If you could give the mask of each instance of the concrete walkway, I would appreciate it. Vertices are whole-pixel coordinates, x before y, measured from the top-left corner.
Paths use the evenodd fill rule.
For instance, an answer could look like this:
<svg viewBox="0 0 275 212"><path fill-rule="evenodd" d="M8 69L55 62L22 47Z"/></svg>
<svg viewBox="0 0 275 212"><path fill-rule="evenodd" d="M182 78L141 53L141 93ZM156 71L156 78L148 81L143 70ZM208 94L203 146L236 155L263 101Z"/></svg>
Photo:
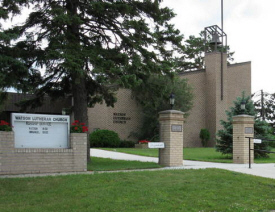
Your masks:
<svg viewBox="0 0 275 212"><path fill-rule="evenodd" d="M220 163L206 162L196 161L184 160L183 162L183 166L181 167L174 167L162 168L165 169L196 169L215 168L224 169L237 172L253 175L263 177L275 179L275 165L274 163L262 164L252 164L250 170L248 164L242 164ZM91 149L90 154L91 152L91 156L98 157L115 159L122 160L140 161L145 162L153 162L158 163L158 158L152 157L148 157L135 155L116 152L96 149Z"/></svg>

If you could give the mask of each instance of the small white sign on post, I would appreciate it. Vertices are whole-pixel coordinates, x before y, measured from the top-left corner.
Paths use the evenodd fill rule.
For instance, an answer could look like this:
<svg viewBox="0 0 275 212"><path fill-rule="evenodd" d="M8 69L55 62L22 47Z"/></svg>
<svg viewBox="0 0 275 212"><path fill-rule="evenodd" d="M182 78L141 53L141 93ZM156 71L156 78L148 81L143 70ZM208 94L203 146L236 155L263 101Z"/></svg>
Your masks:
<svg viewBox="0 0 275 212"><path fill-rule="evenodd" d="M16 113L12 113L12 122L15 139L15 148L69 148L68 136L69 138L70 117L63 115L52 115L32 114Z"/></svg>
<svg viewBox="0 0 275 212"><path fill-rule="evenodd" d="M164 142L149 142L148 144L148 148L165 148Z"/></svg>
<svg viewBox="0 0 275 212"><path fill-rule="evenodd" d="M253 139L253 142L257 144L263 143L262 142L262 140L260 139Z"/></svg>

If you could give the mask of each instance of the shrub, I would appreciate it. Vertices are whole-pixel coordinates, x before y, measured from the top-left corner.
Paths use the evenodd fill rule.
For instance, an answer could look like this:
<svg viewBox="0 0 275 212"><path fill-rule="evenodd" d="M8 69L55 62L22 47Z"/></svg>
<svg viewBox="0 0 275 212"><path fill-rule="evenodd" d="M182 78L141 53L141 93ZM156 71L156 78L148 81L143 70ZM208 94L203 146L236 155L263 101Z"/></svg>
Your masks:
<svg viewBox="0 0 275 212"><path fill-rule="evenodd" d="M12 128L9 123L3 120L1 120L0 123L0 131L12 131Z"/></svg>
<svg viewBox="0 0 275 212"><path fill-rule="evenodd" d="M206 147L210 138L210 134L208 130L209 129L201 129L200 134L200 136L199 134L202 144L203 147Z"/></svg>
<svg viewBox="0 0 275 212"><path fill-rule="evenodd" d="M81 123L77 120L76 120L71 124L70 131L72 133L83 133L88 132L88 129L86 125L85 127L85 123Z"/></svg>
<svg viewBox="0 0 275 212"><path fill-rule="evenodd" d="M122 148L131 148L135 146L135 142L133 141L125 140L121 140L119 147Z"/></svg>
<svg viewBox="0 0 275 212"><path fill-rule="evenodd" d="M120 139L117 133L113 131L109 130L97 130L90 134L89 138L91 146L92 147L108 147L112 148L119 147L120 143Z"/></svg>

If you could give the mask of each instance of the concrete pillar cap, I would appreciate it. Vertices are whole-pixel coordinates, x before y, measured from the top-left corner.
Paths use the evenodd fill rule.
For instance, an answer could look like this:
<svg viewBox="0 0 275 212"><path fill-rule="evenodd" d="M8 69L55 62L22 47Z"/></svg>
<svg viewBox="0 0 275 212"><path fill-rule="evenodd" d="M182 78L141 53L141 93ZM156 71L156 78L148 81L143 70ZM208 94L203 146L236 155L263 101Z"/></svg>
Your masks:
<svg viewBox="0 0 275 212"><path fill-rule="evenodd" d="M167 110L159 112L159 114L180 114L184 115L185 113L181 111L175 110Z"/></svg>
<svg viewBox="0 0 275 212"><path fill-rule="evenodd" d="M233 116L233 118L236 117L245 117L243 118L247 117L254 118L254 116L243 114L239 115Z"/></svg>

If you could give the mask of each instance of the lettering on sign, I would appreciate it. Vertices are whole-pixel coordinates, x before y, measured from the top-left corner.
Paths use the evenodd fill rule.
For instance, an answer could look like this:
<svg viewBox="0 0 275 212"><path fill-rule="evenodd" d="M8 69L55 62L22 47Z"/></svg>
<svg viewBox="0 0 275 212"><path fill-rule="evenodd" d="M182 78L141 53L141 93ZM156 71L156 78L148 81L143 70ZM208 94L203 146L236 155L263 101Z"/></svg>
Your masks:
<svg viewBox="0 0 275 212"><path fill-rule="evenodd" d="M171 125L171 131L174 132L182 132L182 125Z"/></svg>
<svg viewBox="0 0 275 212"><path fill-rule="evenodd" d="M65 122L67 123L69 119L69 117L56 117L49 115L30 114L22 114L24 115L18 114L13 114L13 120L16 121L24 121L22 122L28 121L26 122L30 124L29 125L33 124L36 125L39 123L37 122ZM56 114L55 116L57 116Z"/></svg>
<svg viewBox="0 0 275 212"><path fill-rule="evenodd" d="M126 116L126 113L113 113L113 123L120 124L126 124L128 120L131 120L131 118Z"/></svg>
<svg viewBox="0 0 275 212"><path fill-rule="evenodd" d="M260 139L253 139L253 142L257 144L261 144L262 142L262 140Z"/></svg>
<svg viewBox="0 0 275 212"><path fill-rule="evenodd" d="M164 142L149 142L148 144L148 148L165 148Z"/></svg>
<svg viewBox="0 0 275 212"><path fill-rule="evenodd" d="M253 131L253 127L246 127L245 130L245 134L253 134L254 132Z"/></svg>
<svg viewBox="0 0 275 212"><path fill-rule="evenodd" d="M15 147L18 148L69 148L68 141L70 122L70 117L68 116L60 115L28 114L12 113L12 121L13 129L15 136Z"/></svg>

